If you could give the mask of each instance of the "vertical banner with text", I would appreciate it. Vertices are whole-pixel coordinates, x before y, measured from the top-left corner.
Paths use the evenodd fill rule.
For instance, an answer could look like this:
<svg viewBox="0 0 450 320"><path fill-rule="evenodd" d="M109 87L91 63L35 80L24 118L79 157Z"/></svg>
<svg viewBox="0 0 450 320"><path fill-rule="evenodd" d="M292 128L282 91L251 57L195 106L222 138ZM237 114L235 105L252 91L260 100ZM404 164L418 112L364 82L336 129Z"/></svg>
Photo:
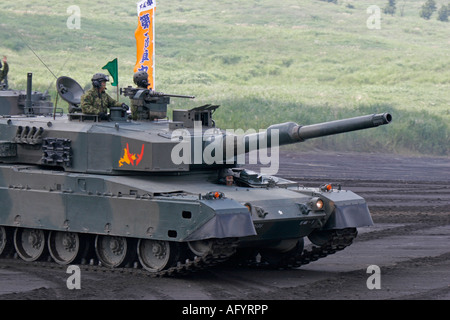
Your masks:
<svg viewBox="0 0 450 320"><path fill-rule="evenodd" d="M138 26L135 32L137 55L137 59L134 72L142 71L146 71L149 76L148 83L149 81L149 87L155 90L155 69L154 52L155 44L154 40L155 30L154 18L155 14L156 4L154 0L143 0L137 3L138 21Z"/></svg>

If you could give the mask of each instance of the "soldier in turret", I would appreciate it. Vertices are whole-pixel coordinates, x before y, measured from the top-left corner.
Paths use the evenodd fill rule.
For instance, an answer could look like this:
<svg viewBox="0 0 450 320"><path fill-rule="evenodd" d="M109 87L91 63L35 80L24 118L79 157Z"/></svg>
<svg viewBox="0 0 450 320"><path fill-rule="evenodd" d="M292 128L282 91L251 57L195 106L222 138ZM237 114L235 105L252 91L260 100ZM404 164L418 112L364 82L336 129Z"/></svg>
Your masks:
<svg viewBox="0 0 450 320"><path fill-rule="evenodd" d="M128 110L128 106L124 104L120 103L116 101L112 98L105 92L106 88L106 82L109 81L109 77L107 75L100 73L96 73L91 79L93 87L84 94L81 98L81 108L83 113L88 114L94 114L98 115L100 120L108 120L109 118L107 113L109 108L116 107L121 107L125 110Z"/></svg>
<svg viewBox="0 0 450 320"><path fill-rule="evenodd" d="M145 71L138 71L140 72L136 72L133 76L133 80L136 85L141 89L147 89L149 86L148 77L148 73ZM131 111L132 119L134 120L138 120L139 118L138 105L137 107L135 103L131 103Z"/></svg>
<svg viewBox="0 0 450 320"><path fill-rule="evenodd" d="M0 88L4 90L7 90L8 88L8 81L7 76L9 71L9 67L7 61L7 57L5 56L3 56L3 68L4 69L0 70ZM0 69L2 68L2 64L0 61Z"/></svg>

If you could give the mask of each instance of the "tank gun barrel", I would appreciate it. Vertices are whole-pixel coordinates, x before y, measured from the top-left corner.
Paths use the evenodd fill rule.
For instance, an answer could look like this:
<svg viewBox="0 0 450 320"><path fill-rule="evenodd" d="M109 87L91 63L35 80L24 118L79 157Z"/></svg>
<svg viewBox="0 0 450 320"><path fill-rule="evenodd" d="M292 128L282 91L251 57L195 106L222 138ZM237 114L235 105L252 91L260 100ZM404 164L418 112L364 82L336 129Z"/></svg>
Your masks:
<svg viewBox="0 0 450 320"><path fill-rule="evenodd" d="M377 114L362 116L316 124L302 126L298 125L294 126L291 132L284 132L280 129L280 137L283 133L283 141L280 140L280 144L285 141L288 143L302 142L308 139L343 133L375 127L382 125L389 124L392 120L391 114L387 113Z"/></svg>
<svg viewBox="0 0 450 320"><path fill-rule="evenodd" d="M234 150L234 156L256 150L301 142L309 139L370 128L388 124L392 121L392 115L388 113L374 114L345 119L303 126L293 122L289 122L271 125L265 132L244 135L242 136L234 136L233 140ZM230 139L226 138L225 147L229 148Z"/></svg>
<svg viewBox="0 0 450 320"><path fill-rule="evenodd" d="M149 90L149 96L154 97L171 97L180 98L193 99L196 97L194 96L185 95L171 94L167 94L162 92L158 92L151 90Z"/></svg>

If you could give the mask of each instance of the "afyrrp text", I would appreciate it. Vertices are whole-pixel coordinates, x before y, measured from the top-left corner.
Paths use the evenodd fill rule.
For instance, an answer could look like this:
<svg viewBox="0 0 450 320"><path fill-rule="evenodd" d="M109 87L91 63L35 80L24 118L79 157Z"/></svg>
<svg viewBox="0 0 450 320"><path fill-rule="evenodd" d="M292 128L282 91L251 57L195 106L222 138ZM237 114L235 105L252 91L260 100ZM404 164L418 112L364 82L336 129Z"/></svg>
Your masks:
<svg viewBox="0 0 450 320"><path fill-rule="evenodd" d="M190 305L182 307L182 315L199 315L208 316L212 318L217 315L264 315L264 313L268 311L269 308L268 305L262 304L229 304L225 307L209 306L197 306L192 304L188 304Z"/></svg>

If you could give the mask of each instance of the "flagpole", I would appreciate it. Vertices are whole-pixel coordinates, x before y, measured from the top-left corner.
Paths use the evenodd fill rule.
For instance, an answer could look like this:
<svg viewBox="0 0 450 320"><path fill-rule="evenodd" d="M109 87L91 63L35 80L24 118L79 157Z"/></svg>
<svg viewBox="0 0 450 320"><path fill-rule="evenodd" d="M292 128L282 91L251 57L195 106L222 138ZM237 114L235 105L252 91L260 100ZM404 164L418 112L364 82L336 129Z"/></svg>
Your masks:
<svg viewBox="0 0 450 320"><path fill-rule="evenodd" d="M117 93L117 102L119 102L119 83L118 68L118 58L116 58L117 60L117 81L116 79L117 83L116 91Z"/></svg>

